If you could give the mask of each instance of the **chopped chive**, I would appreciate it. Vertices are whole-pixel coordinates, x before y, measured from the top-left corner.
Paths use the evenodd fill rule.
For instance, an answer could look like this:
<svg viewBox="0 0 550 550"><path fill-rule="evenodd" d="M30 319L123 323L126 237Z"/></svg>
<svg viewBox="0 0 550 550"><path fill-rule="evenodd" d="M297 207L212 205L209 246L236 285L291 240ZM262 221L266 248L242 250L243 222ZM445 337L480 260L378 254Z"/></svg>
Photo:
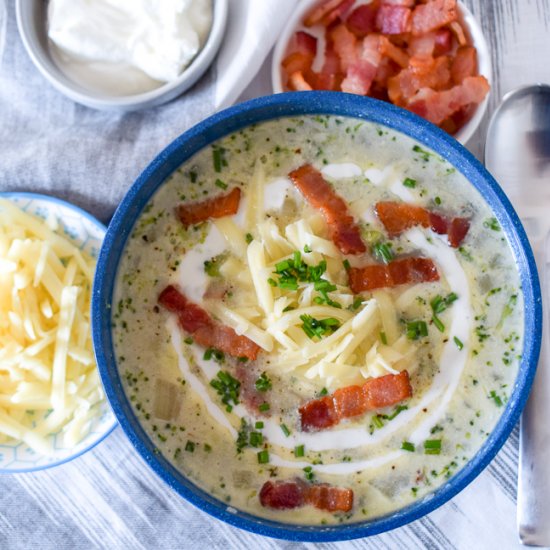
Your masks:
<svg viewBox="0 0 550 550"><path fill-rule="evenodd" d="M312 467L310 466L306 466L308 467L304 467L303 470L305 474L305 478L309 481L313 481L314 477L314 473Z"/></svg>
<svg viewBox="0 0 550 550"><path fill-rule="evenodd" d="M324 396L328 395L328 391L326 387L323 387L319 393L319 396Z"/></svg>
<svg viewBox="0 0 550 550"><path fill-rule="evenodd" d="M391 414L387 416L388 421L389 420L392 420L402 412L402 411L407 410L408 410L408 406L404 405L398 405Z"/></svg>
<svg viewBox="0 0 550 550"><path fill-rule="evenodd" d="M280 425L281 429L286 437L288 437L290 434L291 433L289 429L286 425L286 424L283 423Z"/></svg>
<svg viewBox="0 0 550 550"><path fill-rule="evenodd" d="M272 382L265 372L263 372L260 376L255 382L255 386L258 391L265 392L271 389L272 387Z"/></svg>
<svg viewBox="0 0 550 550"><path fill-rule="evenodd" d="M247 233L245 236L246 243L249 244L254 240L253 235L251 233Z"/></svg>
<svg viewBox="0 0 550 550"><path fill-rule="evenodd" d="M386 333L383 331L381 331L380 334L380 339L382 343L382 344L387 345L388 343Z"/></svg>
<svg viewBox="0 0 550 550"><path fill-rule="evenodd" d="M258 421L256 422L255 423L255 429L263 429L264 427L264 422L262 421Z"/></svg>
<svg viewBox="0 0 550 550"><path fill-rule="evenodd" d="M484 221L483 224L485 227L490 229L494 231L500 231L500 226L496 218L492 217Z"/></svg>
<svg viewBox="0 0 550 550"><path fill-rule="evenodd" d="M424 450L425 454L439 455L441 451L441 441L440 439L438 440L428 440L424 441Z"/></svg>
<svg viewBox="0 0 550 550"><path fill-rule="evenodd" d="M394 257L393 252L391 248L391 243L382 243L378 242L372 246L372 252L374 257L386 264L390 263Z"/></svg>
<svg viewBox="0 0 550 550"><path fill-rule="evenodd" d="M411 178L406 177L402 184L406 187L411 188L415 188L417 183L417 181Z"/></svg>
<svg viewBox="0 0 550 550"><path fill-rule="evenodd" d="M304 253L311 253L312 251L311 247L310 246L306 244L303 249Z"/></svg>
<svg viewBox="0 0 550 550"><path fill-rule="evenodd" d="M251 433L250 431L249 441L251 446L256 447L260 447L263 443L264 438L262 432L253 431Z"/></svg>
<svg viewBox="0 0 550 550"><path fill-rule="evenodd" d="M428 336L428 330L426 322L420 320L418 321L411 321L406 324L406 335L409 340L417 340L421 337L424 337Z"/></svg>
<svg viewBox="0 0 550 550"><path fill-rule="evenodd" d="M455 335L453 339L456 345L459 350L462 350L464 346L463 343L463 342L457 337Z"/></svg>
<svg viewBox="0 0 550 550"><path fill-rule="evenodd" d="M195 443L191 441L188 440L186 443L185 447L185 451L193 453L195 449Z"/></svg>
<svg viewBox="0 0 550 550"><path fill-rule="evenodd" d="M434 203L437 205L441 205L442 201L440 197L438 196L437 195L434 199Z"/></svg>
<svg viewBox="0 0 550 550"><path fill-rule="evenodd" d="M220 148L214 148L213 151L213 164L215 172L221 172L222 168L222 149Z"/></svg>
<svg viewBox="0 0 550 550"><path fill-rule="evenodd" d="M277 286L277 282L273 279L272 278L268 278L267 280L268 284L269 284L273 287L275 287Z"/></svg>
<svg viewBox="0 0 550 550"><path fill-rule="evenodd" d="M270 410L270 404L266 402L260 404L258 408L260 412L265 412Z"/></svg>
<svg viewBox="0 0 550 550"><path fill-rule="evenodd" d="M343 261L343 265L346 271L349 271L351 267L350 263L348 259L344 259Z"/></svg>
<svg viewBox="0 0 550 550"><path fill-rule="evenodd" d="M376 428L380 429L381 428L384 426L383 418L382 416L377 414L372 417L372 422Z"/></svg>
<svg viewBox="0 0 550 550"><path fill-rule="evenodd" d="M263 464L265 464L269 462L269 454L267 450L263 450L257 453L258 463Z"/></svg>
<svg viewBox="0 0 550 550"><path fill-rule="evenodd" d="M493 399L493 400L498 407L499 407L503 406L503 402L501 398L498 396L494 390L492 390L489 395L490 398Z"/></svg>
<svg viewBox="0 0 550 550"><path fill-rule="evenodd" d="M305 453L305 449L304 445L299 445L294 448L294 456L297 458L304 457Z"/></svg>
<svg viewBox="0 0 550 550"><path fill-rule="evenodd" d="M443 333L445 330L445 326L439 318L435 315L432 316L432 321L434 325L439 331Z"/></svg>
<svg viewBox="0 0 550 550"><path fill-rule="evenodd" d="M218 187L224 190L227 189L228 185L218 178L217 180L216 178L215 185Z"/></svg>
<svg viewBox="0 0 550 550"><path fill-rule="evenodd" d="M189 345L193 344L194 340L192 339L194 338L188 337L184 339L184 343L188 344Z"/></svg>
<svg viewBox="0 0 550 550"><path fill-rule="evenodd" d="M196 183L198 175L197 176L197 172L193 171L190 171L189 174L190 180L192 183Z"/></svg>
<svg viewBox="0 0 550 550"><path fill-rule="evenodd" d="M412 443L407 441L403 441L402 444L401 449L410 452L414 452L415 450L415 445Z"/></svg>

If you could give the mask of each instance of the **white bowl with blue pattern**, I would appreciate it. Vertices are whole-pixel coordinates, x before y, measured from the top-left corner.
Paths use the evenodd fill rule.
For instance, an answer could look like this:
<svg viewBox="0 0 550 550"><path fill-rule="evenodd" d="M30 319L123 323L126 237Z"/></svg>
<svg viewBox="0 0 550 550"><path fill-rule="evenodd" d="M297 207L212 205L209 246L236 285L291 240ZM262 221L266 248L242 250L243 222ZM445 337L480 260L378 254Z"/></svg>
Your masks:
<svg viewBox="0 0 550 550"><path fill-rule="evenodd" d="M30 193L13 192L11 193L0 193L0 198L8 199L24 211L43 219L56 219L59 224L58 232L63 234L82 251L96 259L98 255L107 228L88 213L77 207L54 197ZM65 463L85 453L104 439L116 426L117 422L106 399L101 405L100 413L92 422L89 433L75 448L65 448L59 433L49 435L54 451L53 455L48 456L39 454L22 442L17 442L0 444L0 473L30 472L48 468Z"/></svg>

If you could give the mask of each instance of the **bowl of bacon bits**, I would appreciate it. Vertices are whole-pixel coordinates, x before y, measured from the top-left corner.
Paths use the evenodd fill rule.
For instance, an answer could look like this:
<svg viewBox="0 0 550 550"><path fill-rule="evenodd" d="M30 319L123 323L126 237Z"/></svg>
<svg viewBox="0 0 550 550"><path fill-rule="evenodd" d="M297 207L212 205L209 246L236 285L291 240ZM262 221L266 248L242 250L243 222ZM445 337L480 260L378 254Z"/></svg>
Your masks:
<svg viewBox="0 0 550 550"><path fill-rule="evenodd" d="M294 91L331 90L373 97L406 109L432 122L464 144L472 137L485 113L490 89L491 65L487 44L479 25L471 13L462 3L455 0L306 0L300 4L277 43L273 56L272 79L275 92Z"/></svg>

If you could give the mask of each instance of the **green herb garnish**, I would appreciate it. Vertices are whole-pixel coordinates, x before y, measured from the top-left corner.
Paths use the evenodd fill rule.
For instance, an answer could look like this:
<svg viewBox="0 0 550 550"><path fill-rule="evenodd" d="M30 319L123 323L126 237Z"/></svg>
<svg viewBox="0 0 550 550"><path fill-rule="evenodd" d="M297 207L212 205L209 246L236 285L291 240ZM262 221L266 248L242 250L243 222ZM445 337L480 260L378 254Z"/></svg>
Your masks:
<svg viewBox="0 0 550 550"><path fill-rule="evenodd" d="M340 326L340 322L334 318L328 318L319 320L307 314L304 314L299 316L303 323L301 326L307 336L311 339L319 338L320 339L327 334L331 334L337 330Z"/></svg>
<svg viewBox="0 0 550 550"><path fill-rule="evenodd" d="M218 187L224 190L226 190L228 186L227 184L218 178L217 180L216 178L215 185Z"/></svg>
<svg viewBox="0 0 550 550"><path fill-rule="evenodd" d="M226 411L231 412L232 408L231 402L235 405L239 404L239 396L241 383L230 375L227 371L219 371L216 378L215 378L210 381L210 385L216 390L222 401L226 406Z"/></svg>
<svg viewBox="0 0 550 550"><path fill-rule="evenodd" d="M483 222L484 227L485 227L494 231L500 231L500 226L496 218L492 217L493 218L489 218Z"/></svg>
<svg viewBox="0 0 550 550"><path fill-rule="evenodd" d="M459 350L462 350L464 346L463 342L458 338L459 337L454 336L453 340Z"/></svg>
<svg viewBox="0 0 550 550"><path fill-rule="evenodd" d="M407 322L406 327L406 335L409 340L418 340L419 338L428 336L428 328L426 322L421 320L413 321Z"/></svg>
<svg viewBox="0 0 550 550"><path fill-rule="evenodd" d="M286 424L283 423L280 425L281 429L286 437L288 437L290 434L291 433L289 429L286 425Z"/></svg>
<svg viewBox="0 0 550 550"><path fill-rule="evenodd" d="M401 449L409 452L413 452L415 451L415 447L413 443L407 441L403 441L402 444Z"/></svg>
<svg viewBox="0 0 550 550"><path fill-rule="evenodd" d="M411 188L415 188L417 183L417 181L411 178L406 177L402 184L406 187Z"/></svg>
<svg viewBox="0 0 550 550"><path fill-rule="evenodd" d="M435 455L439 455L441 452L441 440L428 440L424 441L424 450L425 454Z"/></svg>
<svg viewBox="0 0 550 550"><path fill-rule="evenodd" d="M249 442L250 446L255 447L260 447L263 443L263 435L259 432L252 431L254 432L250 432L249 438Z"/></svg>
<svg viewBox="0 0 550 550"><path fill-rule="evenodd" d="M272 382L265 372L260 375L260 376L255 382L255 386L258 391L265 392L271 389L272 387Z"/></svg>
<svg viewBox="0 0 550 550"><path fill-rule="evenodd" d="M391 243L384 243L380 242L373 245L371 250L374 257L380 261L386 264L390 263L394 257L393 252L391 248Z"/></svg>
<svg viewBox="0 0 550 550"><path fill-rule="evenodd" d="M257 453L258 463L261 464L265 464L269 462L269 454L267 450L263 450Z"/></svg>

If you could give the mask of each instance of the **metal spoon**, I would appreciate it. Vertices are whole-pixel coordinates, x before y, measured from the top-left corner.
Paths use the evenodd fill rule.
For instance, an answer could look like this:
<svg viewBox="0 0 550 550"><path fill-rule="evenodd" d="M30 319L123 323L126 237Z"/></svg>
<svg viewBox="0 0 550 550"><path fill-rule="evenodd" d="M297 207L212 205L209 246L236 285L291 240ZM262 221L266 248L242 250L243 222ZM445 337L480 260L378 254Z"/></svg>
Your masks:
<svg viewBox="0 0 550 550"><path fill-rule="evenodd" d="M507 94L493 115L487 135L485 153L485 164L508 195L525 226L534 252L541 282L543 301L543 334L541 352L534 384L521 419L517 514L519 536L522 544L536 546L550 546L550 336L548 332L548 299L546 275L547 256L546 251L547 239L550 229L550 86L540 84L520 88Z"/></svg>

